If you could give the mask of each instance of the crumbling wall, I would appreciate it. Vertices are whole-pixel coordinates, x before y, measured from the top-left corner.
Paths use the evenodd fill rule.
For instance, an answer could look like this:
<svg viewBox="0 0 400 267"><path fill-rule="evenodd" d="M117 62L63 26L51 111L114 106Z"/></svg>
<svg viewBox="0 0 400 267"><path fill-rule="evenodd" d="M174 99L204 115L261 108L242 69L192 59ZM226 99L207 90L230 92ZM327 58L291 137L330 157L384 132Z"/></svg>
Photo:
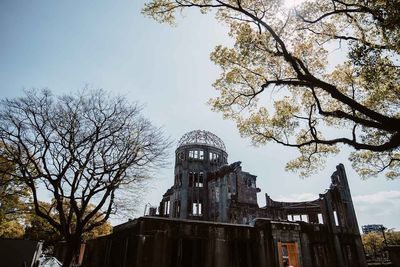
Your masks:
<svg viewBox="0 0 400 267"><path fill-rule="evenodd" d="M177 220L155 217L143 217L117 227L113 234L88 242L84 259L84 266L99 267L128 267L132 266L141 267L176 267L192 266L205 267L237 267L241 266L264 267L284 266L284 262L290 261L290 265L300 267L320 267L365 266L355 252L354 236L350 234L341 234L339 238L343 251L350 251L351 257L345 258L344 265L337 261L334 241L335 235L331 234L325 225L313 225L305 223L295 223L274 221L265 219L257 219L250 225L227 224L186 220Z"/></svg>
<svg viewBox="0 0 400 267"><path fill-rule="evenodd" d="M273 266L261 264L259 250L261 244L256 231L251 227L247 226L207 223L195 221L177 220L145 217L131 222L111 235L88 242L84 262L84 266L99 267L105 267L152 266L156 267L179 266L183 267L190 266L199 267L218 266L222 267L241 266Z"/></svg>
<svg viewBox="0 0 400 267"><path fill-rule="evenodd" d="M274 201L266 194L266 207L259 208L257 201L257 193L261 191L256 186L256 176L242 170L240 161L227 165L227 155L224 149L196 144L186 144L176 149L175 178L174 186L167 191L160 205L160 216L172 218L189 219L202 221L206 224L193 226L185 219L180 222L166 223L163 227L154 221L154 232L143 234L143 221L139 221L140 226L132 241L126 242L136 244L137 261L135 266L282 266L290 261L299 263L292 266L365 266L366 263L356 216L344 167L341 163L332 175L329 189L314 200L299 202L286 202ZM249 230L249 237L243 237L242 229L231 226L218 226L213 222L218 222L256 226ZM157 248L163 256L161 258L146 249ZM266 250L261 252L252 247L254 243ZM142 255L152 255L153 259L141 257ZM116 253L123 253L120 247ZM256 227L259 231L254 234ZM301 225L297 228L293 225ZM268 219L263 223L259 222ZM199 230L202 234L198 235Z"/></svg>

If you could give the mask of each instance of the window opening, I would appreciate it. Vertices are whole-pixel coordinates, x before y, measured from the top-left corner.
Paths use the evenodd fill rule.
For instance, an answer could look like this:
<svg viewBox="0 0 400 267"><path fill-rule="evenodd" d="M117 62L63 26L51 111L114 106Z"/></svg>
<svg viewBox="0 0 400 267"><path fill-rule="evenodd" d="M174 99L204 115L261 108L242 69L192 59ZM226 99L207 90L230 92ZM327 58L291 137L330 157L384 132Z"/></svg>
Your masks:
<svg viewBox="0 0 400 267"><path fill-rule="evenodd" d="M204 173L202 172L189 172L189 187L204 187Z"/></svg>
<svg viewBox="0 0 400 267"><path fill-rule="evenodd" d="M204 160L204 151L203 150L199 150L199 158L200 160Z"/></svg>
<svg viewBox="0 0 400 267"><path fill-rule="evenodd" d="M198 187L203 187L204 185L204 174L205 173L201 172L197 175L197 172L195 175L195 186Z"/></svg>
<svg viewBox="0 0 400 267"><path fill-rule="evenodd" d="M165 215L169 215L170 203L169 199L168 201L164 202L164 213Z"/></svg>
<svg viewBox="0 0 400 267"><path fill-rule="evenodd" d="M215 190L215 200L218 204L220 196L219 194L220 192L218 187L216 187Z"/></svg>
<svg viewBox="0 0 400 267"><path fill-rule="evenodd" d="M219 161L219 154L213 152L209 152L209 159L211 162L215 162Z"/></svg>
<svg viewBox="0 0 400 267"><path fill-rule="evenodd" d="M202 150L190 150L189 153L189 159L196 159L203 160L204 158L204 151Z"/></svg>
<svg viewBox="0 0 400 267"><path fill-rule="evenodd" d="M337 226L339 226L339 222L337 212L335 210L333 213L336 227Z"/></svg>
<svg viewBox="0 0 400 267"><path fill-rule="evenodd" d="M192 208L193 216L202 216L202 203L198 202L193 202Z"/></svg>
<svg viewBox="0 0 400 267"><path fill-rule="evenodd" d="M323 218L322 213L318 213L318 222L319 224L323 224L324 222L323 223Z"/></svg>
<svg viewBox="0 0 400 267"><path fill-rule="evenodd" d="M301 220L301 221L306 222L308 223L309 221L308 215L306 214L302 214L301 216L300 214Z"/></svg>

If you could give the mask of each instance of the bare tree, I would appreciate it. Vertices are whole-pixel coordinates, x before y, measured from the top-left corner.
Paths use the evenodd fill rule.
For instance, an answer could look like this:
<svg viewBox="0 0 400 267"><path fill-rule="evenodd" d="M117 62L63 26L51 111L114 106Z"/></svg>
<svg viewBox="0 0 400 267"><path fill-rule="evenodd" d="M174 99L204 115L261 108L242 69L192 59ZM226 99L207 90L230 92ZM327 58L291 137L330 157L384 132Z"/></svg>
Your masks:
<svg viewBox="0 0 400 267"><path fill-rule="evenodd" d="M129 104L124 98L111 96L102 90L94 90L56 97L48 90L30 90L22 97L0 101L0 137L4 145L3 152L15 166L15 171L9 173L13 178L25 183L31 191L36 214L50 223L61 235L67 243L67 255L63 266L71 266L84 234L106 222L110 215L117 211L116 193L131 185L135 186L148 177L150 169L158 166L164 161L169 143L160 128L155 127L140 115L141 108L136 104ZM54 199L50 207L41 205L43 191ZM56 218L51 214L54 209L58 212Z"/></svg>

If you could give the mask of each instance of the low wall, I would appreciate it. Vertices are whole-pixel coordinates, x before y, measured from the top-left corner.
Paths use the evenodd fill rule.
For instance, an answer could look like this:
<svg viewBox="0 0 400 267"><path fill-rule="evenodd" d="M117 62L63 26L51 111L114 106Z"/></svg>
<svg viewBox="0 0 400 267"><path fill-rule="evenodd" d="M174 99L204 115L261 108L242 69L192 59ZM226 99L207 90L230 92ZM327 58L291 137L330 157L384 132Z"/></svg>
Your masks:
<svg viewBox="0 0 400 267"><path fill-rule="evenodd" d="M398 245L396 246L388 246L387 249L388 250L390 259L395 267L400 267L400 246Z"/></svg>
<svg viewBox="0 0 400 267"><path fill-rule="evenodd" d="M0 266L9 267L33 266L37 267L39 263L38 261L40 256L42 252L42 242L40 241L23 240L13 239L0 239Z"/></svg>
<svg viewBox="0 0 400 267"><path fill-rule="evenodd" d="M346 241L350 246L353 236L335 237L328 234L323 226L315 226L283 221L273 221L266 219L257 219L253 226L186 220L178 220L156 217L143 217L115 227L113 234L87 242L82 266L93 267L184 267L188 266L197 267L262 267L269 267L284 266L284 262L290 262L290 265L297 267L304 266L319 266L335 267L341 265L335 260L336 254L334 243L335 238ZM347 266L364 266L357 263L357 255L349 250L353 262L346 262Z"/></svg>

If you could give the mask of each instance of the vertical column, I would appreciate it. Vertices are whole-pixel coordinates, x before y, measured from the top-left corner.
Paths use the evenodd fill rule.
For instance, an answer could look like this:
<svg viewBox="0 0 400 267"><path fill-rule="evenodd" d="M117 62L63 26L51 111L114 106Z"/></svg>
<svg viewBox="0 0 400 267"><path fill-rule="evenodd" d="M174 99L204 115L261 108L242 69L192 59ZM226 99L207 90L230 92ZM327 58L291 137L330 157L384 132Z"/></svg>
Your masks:
<svg viewBox="0 0 400 267"><path fill-rule="evenodd" d="M215 242L215 266L222 267L229 267L229 255L227 247L227 242L225 233L225 229L222 227L216 227L214 232L215 234L214 238Z"/></svg>
<svg viewBox="0 0 400 267"><path fill-rule="evenodd" d="M335 252L335 256L334 259L330 259L334 262L336 262L336 266L345 266L344 264L344 260L343 256L339 239L337 235L337 230L334 217L332 203L332 199L331 195L332 191L329 191L325 194L320 196L323 200L322 207L322 211L324 223L328 228L328 231L332 234L332 238L329 238L330 243L331 241Z"/></svg>

